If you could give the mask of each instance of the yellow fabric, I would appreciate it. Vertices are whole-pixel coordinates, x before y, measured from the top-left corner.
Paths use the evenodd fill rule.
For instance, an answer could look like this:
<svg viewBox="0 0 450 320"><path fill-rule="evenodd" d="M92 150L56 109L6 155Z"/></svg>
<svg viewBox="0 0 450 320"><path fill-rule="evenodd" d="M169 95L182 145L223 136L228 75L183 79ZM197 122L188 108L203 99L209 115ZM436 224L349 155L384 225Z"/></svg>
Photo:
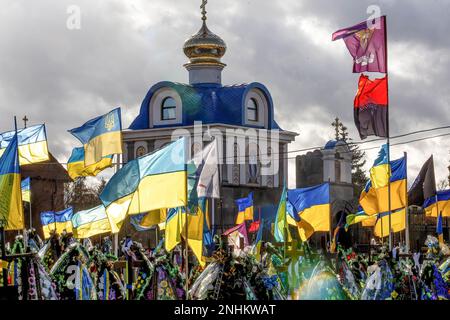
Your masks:
<svg viewBox="0 0 450 320"><path fill-rule="evenodd" d="M161 223L165 223L166 219L166 209L158 209L160 210L155 210L148 213L143 217L140 223L141 226L146 228L161 224Z"/></svg>
<svg viewBox="0 0 450 320"><path fill-rule="evenodd" d="M371 215L377 214L381 212L389 212L388 195L388 185L378 189L370 188L367 193L363 191L359 201L366 214ZM399 180L391 183L391 211L397 210L406 206L406 180Z"/></svg>
<svg viewBox="0 0 450 320"><path fill-rule="evenodd" d="M49 160L48 148L47 141L42 141L34 143L18 146L19 158L19 163L22 167L22 165L27 165L41 162ZM0 149L0 158L6 149L7 148L2 148L4 149Z"/></svg>
<svg viewBox="0 0 450 320"><path fill-rule="evenodd" d="M315 230L314 229L311 224L304 220L303 220L297 223L298 230L298 233L300 238L303 242L307 241L314 233Z"/></svg>
<svg viewBox="0 0 450 320"><path fill-rule="evenodd" d="M121 131L113 131L98 136L89 141L84 147L85 153L85 166L89 166L101 161L103 157L110 155L117 154L122 154L122 136Z"/></svg>
<svg viewBox="0 0 450 320"><path fill-rule="evenodd" d="M103 219L101 220L95 221L91 223L85 224L80 226L73 231L74 237L78 239L82 239L91 237L97 235L111 232L111 227L109 222L108 219Z"/></svg>
<svg viewBox="0 0 450 320"><path fill-rule="evenodd" d="M375 215L371 216L367 217L369 218L365 218L359 221L362 221L362 226L365 227L371 227L375 226L377 220L377 216Z"/></svg>
<svg viewBox="0 0 450 320"><path fill-rule="evenodd" d="M199 208L197 214L188 214L188 244L196 257L200 265L204 267L206 263L206 260L203 255L203 237L204 213ZM165 249L170 252L180 243L182 238L186 239L186 214L181 212L180 208L178 213L167 222L165 228Z"/></svg>
<svg viewBox="0 0 450 320"><path fill-rule="evenodd" d="M331 228L330 223L331 216L330 215L330 204L322 204L324 205L319 205L311 207L307 209L300 213L301 220L304 220L311 225L315 232L322 231L330 231Z"/></svg>
<svg viewBox="0 0 450 320"><path fill-rule="evenodd" d="M407 210L403 209L398 211L391 214L391 228L394 233L399 232L405 230L406 226L406 211ZM374 228L374 232L375 236L380 237L384 237L389 236L389 215L385 215L380 220L379 218ZM382 223L383 227L380 227Z"/></svg>
<svg viewBox="0 0 450 320"><path fill-rule="evenodd" d="M26 202L30 202L31 201L31 197L30 190L24 190L26 191L22 191L22 201Z"/></svg>
<svg viewBox="0 0 450 320"><path fill-rule="evenodd" d="M164 208L175 208L185 206L187 202L186 189L186 184L187 178L186 171L179 171L177 172L167 173L163 174L147 176L141 180L137 189L133 194L133 197L127 214L138 214Z"/></svg>
<svg viewBox="0 0 450 320"><path fill-rule="evenodd" d="M71 221L67 221L65 222L60 222L52 223L48 225L44 225L42 226L45 239L51 238L50 237L50 235L51 231L56 230L56 233L61 234L65 229L70 234L73 230Z"/></svg>
<svg viewBox="0 0 450 320"><path fill-rule="evenodd" d="M441 235L438 235L438 240L439 244L444 244L443 234L439 234Z"/></svg>
<svg viewBox="0 0 450 320"><path fill-rule="evenodd" d="M111 226L111 232L114 234L118 233L127 215L128 210L133 194L131 194L112 203L106 208L106 213Z"/></svg>
<svg viewBox="0 0 450 320"><path fill-rule="evenodd" d="M21 182L21 178L20 174L15 173L0 175L0 192L5 192L8 194L0 194L0 219L5 221L5 230L20 230L25 227L24 222L23 206L22 201Z"/></svg>
<svg viewBox="0 0 450 320"><path fill-rule="evenodd" d="M184 230L184 224L185 220L179 208L177 214L169 219L166 223L165 228L165 249L169 252L173 250L181 241L181 234Z"/></svg>
<svg viewBox="0 0 450 320"><path fill-rule="evenodd" d="M79 177L95 176L99 173L106 168L111 167L112 163L112 158L102 158L100 161L89 166L85 167L84 161L73 162L67 164L67 169L68 173L72 180L74 180Z"/></svg>
<svg viewBox="0 0 450 320"><path fill-rule="evenodd" d="M382 164L371 168L370 171L370 179L372 183L372 187L376 188L376 189L387 186L389 181L389 178L391 174L390 171L390 165L386 164Z"/></svg>
<svg viewBox="0 0 450 320"><path fill-rule="evenodd" d="M238 225L244 223L244 221L249 220L253 220L254 213L253 208L253 206L246 208L245 211L242 211L238 213L236 221L236 225Z"/></svg>
<svg viewBox="0 0 450 320"><path fill-rule="evenodd" d="M9 264L8 261L6 261L0 260L0 268L4 269L8 269Z"/></svg>
<svg viewBox="0 0 450 320"><path fill-rule="evenodd" d="M448 201L439 201L438 204L439 210L442 214L442 217L450 217L450 201L446 200ZM436 217L436 219L438 215L437 212L437 207L435 202L434 204L433 204L425 209L425 215L431 217Z"/></svg>

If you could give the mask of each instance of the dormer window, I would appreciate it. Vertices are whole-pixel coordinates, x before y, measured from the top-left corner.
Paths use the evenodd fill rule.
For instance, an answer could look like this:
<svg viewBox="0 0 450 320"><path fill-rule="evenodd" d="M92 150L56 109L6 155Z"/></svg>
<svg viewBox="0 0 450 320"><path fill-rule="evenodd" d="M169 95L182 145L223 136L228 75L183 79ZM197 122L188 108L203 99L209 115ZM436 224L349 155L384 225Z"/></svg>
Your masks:
<svg viewBox="0 0 450 320"><path fill-rule="evenodd" d="M175 120L176 118L176 100L171 97L165 97L163 101L161 107L161 120L165 121L168 120Z"/></svg>
<svg viewBox="0 0 450 320"><path fill-rule="evenodd" d="M258 121L258 106L257 102L255 98L251 98L248 100L247 107L247 119L250 121Z"/></svg>

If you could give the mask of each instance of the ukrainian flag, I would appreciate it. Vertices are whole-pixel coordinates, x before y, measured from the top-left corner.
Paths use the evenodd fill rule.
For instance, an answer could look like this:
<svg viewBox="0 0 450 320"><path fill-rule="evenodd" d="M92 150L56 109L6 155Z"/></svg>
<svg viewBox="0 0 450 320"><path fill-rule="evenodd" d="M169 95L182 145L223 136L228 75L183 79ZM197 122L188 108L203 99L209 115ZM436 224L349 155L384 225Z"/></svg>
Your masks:
<svg viewBox="0 0 450 320"><path fill-rule="evenodd" d="M182 212L184 209L180 207L178 208L167 209L167 215L165 229L165 250L169 252L173 250L181 241L181 233L184 232L185 219L184 218Z"/></svg>
<svg viewBox="0 0 450 320"><path fill-rule="evenodd" d="M138 231L147 231L157 225L165 224L167 216L167 209L158 209L160 210L155 210L151 212L131 216L130 221L136 229Z"/></svg>
<svg viewBox="0 0 450 320"><path fill-rule="evenodd" d="M110 220L113 233L117 233L121 225L127 214L131 215L144 213L163 208L175 208L187 205L187 191L186 185L187 181L185 148L186 144L184 137L164 148L153 153L129 162L120 169L110 180L99 197L106 208L107 215Z"/></svg>
<svg viewBox="0 0 450 320"><path fill-rule="evenodd" d="M406 226L406 212L405 208L401 208L403 209L396 210L391 213L391 228L393 233L399 232L405 230ZM383 212L385 213L378 214L375 226L374 231L375 236L380 237L384 237L389 236L389 212Z"/></svg>
<svg viewBox="0 0 450 320"><path fill-rule="evenodd" d="M287 191L285 187L283 187L282 196L281 194L280 201L278 207L274 225L274 231L273 233L276 241L279 242L291 241L291 236L289 232L288 222L287 195Z"/></svg>
<svg viewBox="0 0 450 320"><path fill-rule="evenodd" d="M313 232L326 231L331 231L330 196L330 186L328 182L320 185L306 188L294 189L288 191L288 199L292 206L295 214L298 218L296 220L302 240L304 241L311 236Z"/></svg>
<svg viewBox="0 0 450 320"><path fill-rule="evenodd" d="M115 154L122 154L121 119L120 108L117 108L106 114L98 117L89 121L80 127L69 130L70 133L80 140L83 145L85 153L85 166L88 167L101 161L103 157Z"/></svg>
<svg viewBox="0 0 450 320"><path fill-rule="evenodd" d="M207 221L206 217L207 213L207 204L206 199L202 198L199 202L195 214L189 214L188 217L187 233L188 239L188 244L201 266L205 266L206 261L205 261L203 253L204 245L204 240L209 238L210 232L208 227L207 229ZM170 252L180 243L183 238L186 239L186 213L184 207L179 207L177 208L169 209L167 212L167 216L165 228L165 247L166 251Z"/></svg>
<svg viewBox="0 0 450 320"><path fill-rule="evenodd" d="M18 146L18 140L16 135L9 143L0 159L0 222L5 228L5 230L19 230L24 228L24 223L21 187L21 180L19 167Z"/></svg>
<svg viewBox="0 0 450 320"><path fill-rule="evenodd" d="M361 207L359 207L357 213L347 215L346 220L345 229L347 230L350 225L356 224L361 222L364 223L364 221L368 220L373 218L373 216L368 215L363 211ZM374 225L375 224L371 225L374 226ZM376 216L375 219L376 221Z"/></svg>
<svg viewBox="0 0 450 320"><path fill-rule="evenodd" d="M30 182L30 178L29 177L21 181L22 199L22 201L26 202L30 202L31 200Z"/></svg>
<svg viewBox="0 0 450 320"><path fill-rule="evenodd" d="M72 221L74 237L80 239L88 238L100 234L107 233L111 232L111 227L106 212L105 207L101 205L94 208L88 210L80 211L74 214L71 220Z"/></svg>
<svg viewBox="0 0 450 320"><path fill-rule="evenodd" d="M245 220L253 220L254 215L253 208L253 194L251 191L247 197L236 200L235 201L236 204L238 208L238 213L236 221L237 226L238 225L244 223Z"/></svg>
<svg viewBox="0 0 450 320"><path fill-rule="evenodd" d="M17 130L18 138L18 143L19 161L20 165L27 165L41 162L49 160L48 148L45 128L44 124ZM15 131L11 131L0 134L0 157L5 152L6 148L14 138L15 134Z"/></svg>
<svg viewBox="0 0 450 320"><path fill-rule="evenodd" d="M50 211L41 213L41 222L43 229L45 239L50 238L51 231L56 231L56 233L61 234L65 230L70 234L73 230L72 221L73 213L73 209L74 208L70 207L66 209L58 212Z"/></svg>
<svg viewBox="0 0 450 320"><path fill-rule="evenodd" d="M72 180L74 180L79 177L95 176L99 173L106 168L111 167L113 159L113 155L109 155L104 157L98 162L88 166L85 166L84 147L79 147L73 149L72 153L68 161L67 167L68 173Z"/></svg>
<svg viewBox="0 0 450 320"><path fill-rule="evenodd" d="M439 208L439 211L442 215L442 217L450 217L450 189L447 190L437 191L437 196L434 196L425 200L423 207L425 211L426 216L437 217L438 215L437 209ZM438 204L436 206L436 199Z"/></svg>
<svg viewBox="0 0 450 320"><path fill-rule="evenodd" d="M389 185L386 181L386 168L384 164L382 164L382 169L372 168L371 173L371 181L368 182L365 188L362 192L359 201L360 204L366 214L371 215L389 211L389 197L388 193ZM390 162L390 170L392 173L390 177L391 199L391 211L403 208L406 206L406 157L401 158ZM375 189L374 184L379 187Z"/></svg>

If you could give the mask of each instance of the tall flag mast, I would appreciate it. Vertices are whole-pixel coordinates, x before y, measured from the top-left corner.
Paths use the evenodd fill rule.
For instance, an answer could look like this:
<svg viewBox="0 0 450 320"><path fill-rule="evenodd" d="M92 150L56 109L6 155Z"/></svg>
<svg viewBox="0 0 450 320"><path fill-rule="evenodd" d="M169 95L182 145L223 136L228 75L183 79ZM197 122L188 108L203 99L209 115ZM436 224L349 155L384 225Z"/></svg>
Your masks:
<svg viewBox="0 0 450 320"><path fill-rule="evenodd" d="M336 31L332 36L332 41L343 39L354 61L353 69L353 73L372 72L377 72L386 74L384 78L380 79L371 80L363 74L361 74L358 87L358 91L354 103L354 111L355 123L362 139L372 135L387 138L387 162L390 163L390 143L389 120L388 68L387 41L387 34L386 15L375 19L362 22L354 26ZM388 188L389 226L389 247L392 251L391 212L391 201L390 182Z"/></svg>

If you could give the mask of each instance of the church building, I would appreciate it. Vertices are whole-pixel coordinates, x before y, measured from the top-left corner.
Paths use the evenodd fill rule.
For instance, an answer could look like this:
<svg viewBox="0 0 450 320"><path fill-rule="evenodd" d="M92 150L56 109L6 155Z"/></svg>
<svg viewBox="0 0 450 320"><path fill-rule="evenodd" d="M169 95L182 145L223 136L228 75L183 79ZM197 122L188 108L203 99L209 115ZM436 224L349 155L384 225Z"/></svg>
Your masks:
<svg viewBox="0 0 450 320"><path fill-rule="evenodd" d="M275 120L274 105L270 92L263 84L257 82L227 85L222 84L222 72L226 66L221 60L227 50L226 42L207 28L205 5L202 5L202 26L198 32L185 41L183 50L189 61L183 66L187 69L189 82L187 84L168 81L159 82L151 86L144 98L139 113L128 129L123 131L124 150L123 163L161 148L171 142L174 131L182 129L189 133L193 152L201 151L201 144L196 143L195 136L220 138L219 151L221 190L221 200L214 201L210 204L211 222L216 230L222 230L234 225L237 213L237 208L233 200L247 196L250 191L254 193L255 216L261 206L277 203L284 183L288 184L288 169L287 154L289 142L295 141L296 133L281 129Z"/></svg>

